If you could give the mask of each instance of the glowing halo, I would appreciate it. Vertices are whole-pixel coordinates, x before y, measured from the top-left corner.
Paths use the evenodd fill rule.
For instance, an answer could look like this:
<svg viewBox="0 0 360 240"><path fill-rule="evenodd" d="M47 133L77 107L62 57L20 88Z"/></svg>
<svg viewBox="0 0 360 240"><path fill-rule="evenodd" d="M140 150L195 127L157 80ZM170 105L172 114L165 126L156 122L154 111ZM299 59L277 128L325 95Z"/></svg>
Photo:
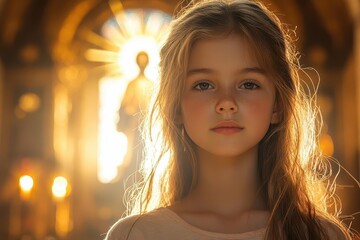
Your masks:
<svg viewBox="0 0 360 240"><path fill-rule="evenodd" d="M153 80L157 78L157 67L159 60L158 54L161 42L167 34L168 26L171 20L171 16L161 11L152 9L128 9L114 14L114 17L105 22L101 29L101 37L93 32L85 34L88 41L96 45L101 48L90 48L86 50L84 56L87 61L101 63L97 69L102 69L108 77L113 76L121 77L123 79L133 79L138 73L138 68L135 59L138 52L145 51L149 57L149 64L145 73L146 77Z"/></svg>
<svg viewBox="0 0 360 240"><path fill-rule="evenodd" d="M139 52L144 51L148 54L149 60L149 64L145 71L145 76L150 79L153 80L157 79L158 75L156 68L159 61L159 45L154 38L147 36L138 36L128 40L122 47L122 51L119 54L118 64L124 78L127 79L134 79L137 75L139 70L136 61L136 57Z"/></svg>

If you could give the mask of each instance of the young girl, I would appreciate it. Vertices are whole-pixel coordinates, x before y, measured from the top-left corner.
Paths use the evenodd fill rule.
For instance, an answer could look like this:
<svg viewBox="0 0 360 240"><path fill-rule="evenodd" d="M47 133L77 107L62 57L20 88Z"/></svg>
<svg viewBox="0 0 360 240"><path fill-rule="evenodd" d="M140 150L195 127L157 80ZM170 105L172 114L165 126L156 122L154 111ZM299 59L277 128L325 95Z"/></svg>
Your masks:
<svg viewBox="0 0 360 240"><path fill-rule="evenodd" d="M130 207L132 215L118 221L108 232L106 240L139 239L205 240L210 239L350 239L350 235L336 216L329 213L328 206L333 198L329 189L324 188L328 175L327 163L322 157L317 143L316 113L312 98L303 91L298 74L300 69L297 57L286 32L276 16L259 3L247 0L215 0L196 3L190 6L174 21L169 35L161 51L161 80L156 98L149 113L148 123L145 127L149 144L143 170L144 179L137 189Z"/></svg>

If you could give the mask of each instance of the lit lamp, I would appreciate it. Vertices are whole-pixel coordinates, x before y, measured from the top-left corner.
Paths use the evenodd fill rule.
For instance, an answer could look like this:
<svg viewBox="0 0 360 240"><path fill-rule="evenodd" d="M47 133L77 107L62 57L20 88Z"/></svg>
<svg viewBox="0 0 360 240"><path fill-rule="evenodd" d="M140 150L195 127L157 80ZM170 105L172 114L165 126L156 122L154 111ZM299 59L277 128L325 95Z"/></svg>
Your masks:
<svg viewBox="0 0 360 240"><path fill-rule="evenodd" d="M28 203L30 199L32 188L33 190L34 183L33 178L28 175L24 175L19 178L19 182L20 198L18 198L18 195L14 198L11 204L10 210L9 233L11 237L16 238L20 236L24 231L26 227L23 224L22 219L27 217L26 214L26 210L24 214L24 210L28 207L26 203Z"/></svg>
<svg viewBox="0 0 360 240"><path fill-rule="evenodd" d="M59 176L55 178L52 187L52 191L54 199L61 200L66 197L68 184L67 179L63 177Z"/></svg>
<svg viewBox="0 0 360 240"><path fill-rule="evenodd" d="M70 227L70 208L69 203L66 198L69 193L68 188L69 190L69 187L67 179L63 177L59 176L55 178L53 182L52 189L53 198L55 202L56 206L55 225L55 231L58 237L66 237L69 231Z"/></svg>
<svg viewBox="0 0 360 240"><path fill-rule="evenodd" d="M32 177L28 175L24 175L19 178L20 194L21 198L24 200L29 200L31 192L31 191L33 188L33 183L34 185L33 179Z"/></svg>

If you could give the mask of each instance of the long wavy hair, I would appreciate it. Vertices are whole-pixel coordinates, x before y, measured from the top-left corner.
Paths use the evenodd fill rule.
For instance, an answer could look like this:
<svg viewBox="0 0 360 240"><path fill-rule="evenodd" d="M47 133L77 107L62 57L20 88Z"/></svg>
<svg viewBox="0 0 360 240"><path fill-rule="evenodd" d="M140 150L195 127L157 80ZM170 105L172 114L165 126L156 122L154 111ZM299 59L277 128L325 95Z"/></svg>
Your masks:
<svg viewBox="0 0 360 240"><path fill-rule="evenodd" d="M156 95L152 103L143 129L146 140L146 154L142 170L143 178L130 193L128 201L129 213L145 213L159 207L166 207L186 197L196 185L198 167L194 144L183 130L179 117L181 113L180 105L186 76L190 52L194 43L201 39L225 37L233 33L242 35L253 48L258 61L273 81L276 94L275 106L278 113L278 124L272 124L264 137L259 144L258 173L262 183L262 195L271 214L265 239L329 239L328 228L334 229L346 238L350 239L349 233L339 220L336 211L331 212L329 206L335 202L333 184L329 184L330 163L322 156L318 142L318 134L321 123L315 103L315 94L310 94L299 76L300 68L298 55L292 44L291 35L275 15L259 2L244 0L227 1L223 0L212 0L192 3L181 11L173 22L168 36L160 52L160 79Z"/></svg>

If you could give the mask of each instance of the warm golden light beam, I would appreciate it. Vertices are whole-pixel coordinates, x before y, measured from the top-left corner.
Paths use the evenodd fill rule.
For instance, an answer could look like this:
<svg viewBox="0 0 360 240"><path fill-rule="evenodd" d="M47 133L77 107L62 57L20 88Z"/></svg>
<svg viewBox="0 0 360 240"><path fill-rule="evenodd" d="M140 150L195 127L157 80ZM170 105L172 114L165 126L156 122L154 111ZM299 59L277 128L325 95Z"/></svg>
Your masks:
<svg viewBox="0 0 360 240"><path fill-rule="evenodd" d="M169 32L167 31L168 27L168 25L163 25L163 26L162 30L160 30L155 38L156 41L162 43L167 36Z"/></svg>
<svg viewBox="0 0 360 240"><path fill-rule="evenodd" d="M110 0L109 3L111 9L115 17L115 19L119 27L119 30L122 35L126 38L129 38L130 36L127 30L124 26L123 22L124 22L123 16L124 15L118 14L124 11L123 5L122 4L120 0Z"/></svg>
<svg viewBox="0 0 360 240"><path fill-rule="evenodd" d="M168 33L169 25L171 19L169 18L164 18L164 17L160 12L156 12L152 14L151 14L148 19L146 23L146 30L145 28L146 35L152 36L157 42L162 43Z"/></svg>
<svg viewBox="0 0 360 240"><path fill-rule="evenodd" d="M116 13L122 12L124 9L122 4L120 0L110 0L109 3L109 4L114 16L118 14Z"/></svg>
<svg viewBox="0 0 360 240"><path fill-rule="evenodd" d="M110 41L109 39L102 36L88 29L87 29L85 30L84 30L80 33L81 37L90 43L101 48L105 50L116 52L119 51L119 44L115 44L119 41L121 44L121 40L124 41L126 40L120 37L122 36L117 32L119 31L113 31L109 34L112 34L117 37L117 41Z"/></svg>
<svg viewBox="0 0 360 240"><path fill-rule="evenodd" d="M162 16L158 13L154 13L156 14L153 14L149 17L145 26L145 35L152 36L157 36L159 32L159 29L161 29L163 24L163 20Z"/></svg>
<svg viewBox="0 0 360 240"><path fill-rule="evenodd" d="M130 38L141 35L143 34L142 30L142 26L141 21L138 15L134 12L130 12L130 13L126 15L126 18L124 18L124 26L128 33Z"/></svg>
<svg viewBox="0 0 360 240"><path fill-rule="evenodd" d="M114 76L119 77L121 74L122 68L118 66L120 65L117 63L109 63L99 66L95 67L92 69L90 70L95 74L97 74L107 76Z"/></svg>
<svg viewBox="0 0 360 240"><path fill-rule="evenodd" d="M118 60L119 56L117 52L107 51L108 50L94 49L88 49L85 53L85 57L88 61L99 62L110 62L110 63L114 62L118 62Z"/></svg>
<svg viewBox="0 0 360 240"><path fill-rule="evenodd" d="M104 37L105 37L111 41L112 43L118 47L124 44L127 40L121 33L119 30L117 25L112 24L108 24L103 27L103 32L102 30Z"/></svg>

